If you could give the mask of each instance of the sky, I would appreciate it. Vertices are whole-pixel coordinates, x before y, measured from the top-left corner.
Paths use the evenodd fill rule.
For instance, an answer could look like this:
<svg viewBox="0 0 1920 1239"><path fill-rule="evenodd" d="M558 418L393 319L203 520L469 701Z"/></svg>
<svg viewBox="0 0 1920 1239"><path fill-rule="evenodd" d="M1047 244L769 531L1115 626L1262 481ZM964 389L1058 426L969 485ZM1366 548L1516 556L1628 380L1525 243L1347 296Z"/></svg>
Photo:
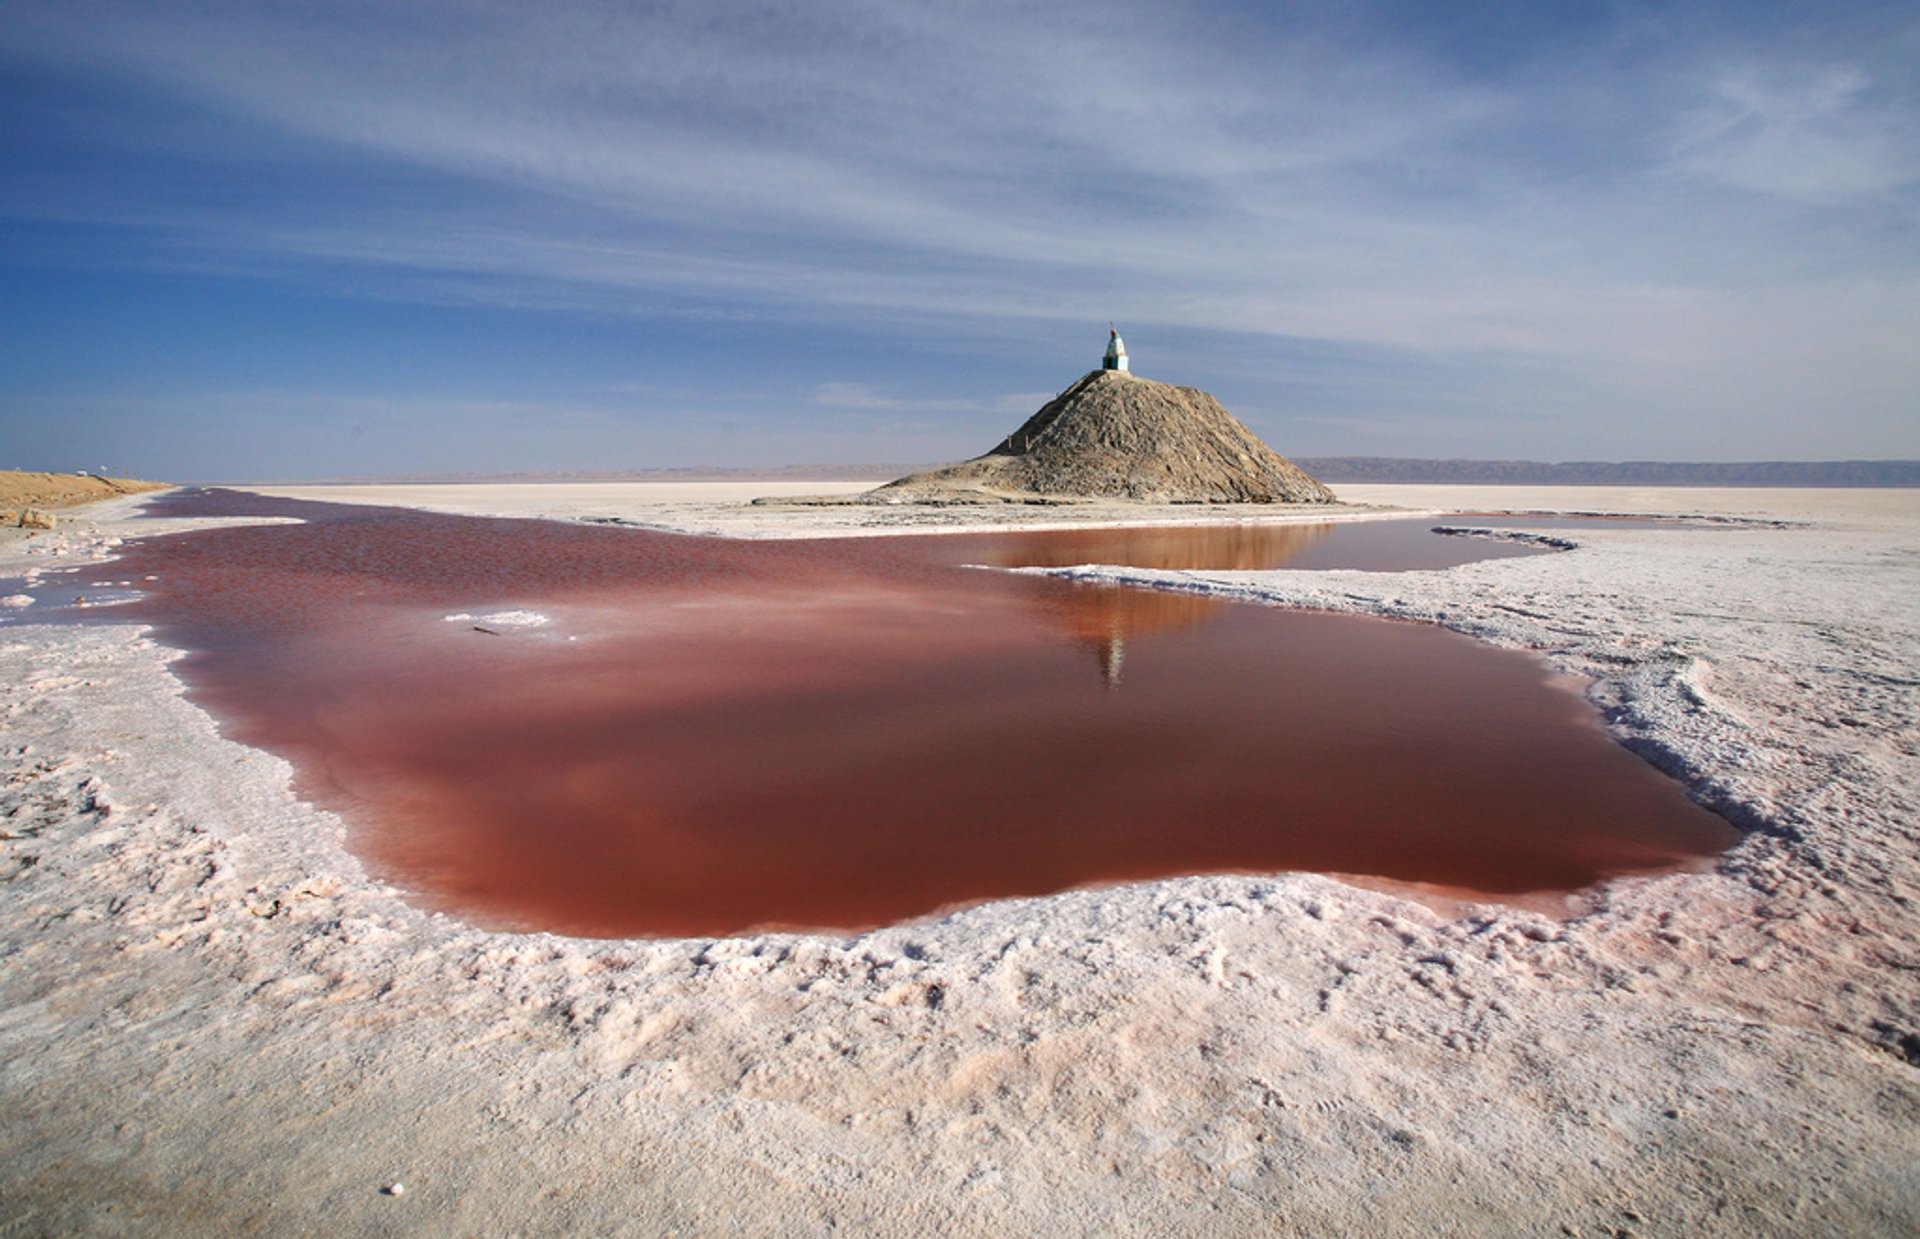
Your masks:
<svg viewBox="0 0 1920 1239"><path fill-rule="evenodd" d="M699 3L0 2L0 468L93 469L175 480L275 480L427 473L940 461L975 455L1097 362L1116 322L1138 375L1207 389L1283 454L1562 460L1920 458L1920 7L1899 3L1428 3L965 2Z"/></svg>

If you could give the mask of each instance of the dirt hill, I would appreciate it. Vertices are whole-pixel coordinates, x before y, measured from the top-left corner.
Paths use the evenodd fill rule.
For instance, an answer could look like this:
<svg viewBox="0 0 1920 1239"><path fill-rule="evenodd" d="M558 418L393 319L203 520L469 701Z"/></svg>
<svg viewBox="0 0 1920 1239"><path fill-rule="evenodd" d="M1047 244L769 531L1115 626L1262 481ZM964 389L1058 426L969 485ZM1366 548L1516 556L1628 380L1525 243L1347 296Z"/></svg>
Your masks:
<svg viewBox="0 0 1920 1239"><path fill-rule="evenodd" d="M165 488L169 484L89 475L18 471L0 471L0 509L45 508L66 507L132 493Z"/></svg>
<svg viewBox="0 0 1920 1239"><path fill-rule="evenodd" d="M1206 392L1145 379L1117 370L1095 370L1075 382L986 455L955 465L910 475L863 495L863 501L882 503L978 503L1123 499L1150 502L1243 503L1333 503L1333 492L1268 447Z"/></svg>

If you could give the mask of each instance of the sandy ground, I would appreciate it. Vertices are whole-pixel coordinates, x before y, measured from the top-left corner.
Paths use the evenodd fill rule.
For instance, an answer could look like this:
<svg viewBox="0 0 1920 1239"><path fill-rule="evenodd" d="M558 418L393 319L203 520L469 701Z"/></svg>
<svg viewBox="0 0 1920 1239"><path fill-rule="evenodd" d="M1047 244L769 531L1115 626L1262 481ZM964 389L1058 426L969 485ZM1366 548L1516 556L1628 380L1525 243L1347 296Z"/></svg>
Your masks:
<svg viewBox="0 0 1920 1239"><path fill-rule="evenodd" d="M226 741L166 669L171 656L135 629L0 628L0 1233L709 1234L1869 1235L1920 1229L1920 755L1920 493L1346 487L1348 498L1419 506L1732 513L1802 522L1786 528L1594 529L1572 552L1411 574L1076 571L1261 601L1438 621L1584 676L1611 729L1748 832L1711 871L1615 883L1577 920L1485 905L1452 914L1315 875L1184 879L988 905L935 921L852 937L610 942L487 933L415 909L342 851L340 823L292 798L282 761ZM576 492L547 499L556 511L763 534L838 526L842 514L693 503L676 519L658 496L588 513ZM17 573L111 555L118 504L8 554ZM541 510L539 495L480 496L472 510Z"/></svg>

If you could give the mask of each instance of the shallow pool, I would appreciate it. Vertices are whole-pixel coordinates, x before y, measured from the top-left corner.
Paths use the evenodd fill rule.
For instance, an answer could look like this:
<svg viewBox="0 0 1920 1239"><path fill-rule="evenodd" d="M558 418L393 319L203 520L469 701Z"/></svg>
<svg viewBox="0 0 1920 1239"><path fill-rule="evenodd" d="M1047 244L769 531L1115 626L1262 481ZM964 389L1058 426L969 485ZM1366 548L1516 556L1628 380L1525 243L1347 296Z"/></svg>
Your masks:
<svg viewBox="0 0 1920 1239"><path fill-rule="evenodd" d="M1198 873L1310 870L1377 877L1499 897L1577 890L1618 874L1673 868L1728 846L1733 829L1606 735L1594 711L1531 656L1491 649L1434 627L1231 604L1196 596L1084 585L961 565L1132 561L1168 567L1368 566L1394 541L1437 544L1448 563L1530 549L1428 533L1434 522L747 542L542 521L485 519L192 491L160 501L167 512L298 514L307 524L237 528L130 543L98 579L140 581L146 594L113 615L148 622L187 654L178 669L230 737L288 757L301 793L342 814L367 865L430 905L491 926L602 936L725 934L766 927L852 929L924 916L955 905L1087 885Z"/></svg>

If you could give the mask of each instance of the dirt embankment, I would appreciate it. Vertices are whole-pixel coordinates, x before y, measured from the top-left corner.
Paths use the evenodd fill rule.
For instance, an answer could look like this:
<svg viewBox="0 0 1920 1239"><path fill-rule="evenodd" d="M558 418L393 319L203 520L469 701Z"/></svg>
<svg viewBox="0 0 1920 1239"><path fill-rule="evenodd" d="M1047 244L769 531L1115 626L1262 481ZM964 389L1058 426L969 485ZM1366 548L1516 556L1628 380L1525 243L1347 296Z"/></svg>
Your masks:
<svg viewBox="0 0 1920 1239"><path fill-rule="evenodd" d="M14 471L0 471L0 525L20 525L24 513L33 510L68 507L118 496L167 488L167 483L79 474Z"/></svg>

